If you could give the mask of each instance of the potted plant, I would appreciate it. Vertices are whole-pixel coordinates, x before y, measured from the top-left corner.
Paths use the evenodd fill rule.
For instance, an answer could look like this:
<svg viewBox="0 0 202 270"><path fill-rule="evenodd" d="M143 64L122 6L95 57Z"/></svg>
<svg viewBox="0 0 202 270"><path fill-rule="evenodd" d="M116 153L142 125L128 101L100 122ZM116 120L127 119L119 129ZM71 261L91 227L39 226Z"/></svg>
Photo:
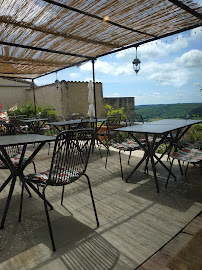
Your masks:
<svg viewBox="0 0 202 270"><path fill-rule="evenodd" d="M124 112L124 107L122 107L118 109L113 109L113 107L111 105L107 104L106 103L105 107L108 111L107 112L107 117L109 117L115 114L121 114L122 118L120 119L122 120L126 119L126 116ZM98 124L98 127L97 125L98 133L105 133L107 130L107 123L101 123L101 128ZM109 139L105 136L100 134L99 139L102 141L106 139Z"/></svg>

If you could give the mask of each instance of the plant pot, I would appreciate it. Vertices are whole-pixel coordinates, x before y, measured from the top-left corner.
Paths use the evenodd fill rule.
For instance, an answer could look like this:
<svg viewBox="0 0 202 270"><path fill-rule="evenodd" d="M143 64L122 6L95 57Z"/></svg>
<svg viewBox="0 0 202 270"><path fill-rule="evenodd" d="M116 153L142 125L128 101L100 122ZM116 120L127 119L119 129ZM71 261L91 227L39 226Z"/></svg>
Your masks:
<svg viewBox="0 0 202 270"><path fill-rule="evenodd" d="M98 133L102 133L107 131L107 125L103 125L99 130ZM99 138L100 141L105 141L103 140L108 139L108 136L104 136L106 137L100 135ZM97 129L99 128L98 126Z"/></svg>
<svg viewBox="0 0 202 270"><path fill-rule="evenodd" d="M77 120L79 118L79 114L72 114L72 118L73 120Z"/></svg>

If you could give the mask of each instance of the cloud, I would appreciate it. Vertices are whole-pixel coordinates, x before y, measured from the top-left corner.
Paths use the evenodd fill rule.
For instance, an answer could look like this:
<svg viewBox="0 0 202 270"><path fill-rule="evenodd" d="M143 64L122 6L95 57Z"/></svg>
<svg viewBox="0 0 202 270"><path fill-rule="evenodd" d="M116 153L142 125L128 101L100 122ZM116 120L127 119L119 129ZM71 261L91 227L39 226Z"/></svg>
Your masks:
<svg viewBox="0 0 202 270"><path fill-rule="evenodd" d="M190 79L191 73L188 69L184 68L179 68L179 67L175 62L171 63L165 63L165 64L154 62L145 63L142 69L143 76L147 74L147 79L154 81L156 81L159 85L166 86L172 85L173 86L180 87L184 84Z"/></svg>
<svg viewBox="0 0 202 270"><path fill-rule="evenodd" d="M114 70L113 66L108 62L105 62L98 59L95 63L95 67L96 73L113 74L113 70ZM91 62L88 62L84 64L85 65L80 66L80 70L85 72L92 73L92 66Z"/></svg>
<svg viewBox="0 0 202 270"><path fill-rule="evenodd" d="M171 62L164 63L152 62L146 62L146 63L142 65L141 72L144 75L142 76L147 75L147 79L155 81L159 84L163 86L167 86L171 85L176 87L180 87L185 84L192 78L193 74L193 68L196 69L196 68L200 69L202 66L202 51L198 50L191 50L187 52L176 58Z"/></svg>
<svg viewBox="0 0 202 270"><path fill-rule="evenodd" d="M184 93L185 91L181 89L177 89L176 92L179 93Z"/></svg>
<svg viewBox="0 0 202 270"><path fill-rule="evenodd" d="M188 39L179 35L174 42L170 43L165 42L161 41L157 41L148 43L137 48L137 55L140 60L152 60L159 59L168 55L173 52L177 52L184 48L188 47ZM119 52L118 52L115 57L120 60L124 62L128 62L128 61L132 62L136 55L136 48L132 48L125 51Z"/></svg>
<svg viewBox="0 0 202 270"><path fill-rule="evenodd" d="M190 51L185 53L179 57L175 60L176 65L178 65L182 67L188 67L201 68L202 66L202 51L196 50L192 50Z"/></svg>
<svg viewBox="0 0 202 270"><path fill-rule="evenodd" d="M191 0L196 3L200 6L202 6L202 0Z"/></svg>
<svg viewBox="0 0 202 270"><path fill-rule="evenodd" d="M105 95L105 97L120 97L121 96L120 93L116 92L117 93L113 93L110 95Z"/></svg>
<svg viewBox="0 0 202 270"><path fill-rule="evenodd" d="M190 31L190 35L189 40L197 40L201 41L202 37L202 27L198 27L198 28L193 29ZM202 0L201 1L202 3Z"/></svg>
<svg viewBox="0 0 202 270"><path fill-rule="evenodd" d="M126 76L130 75L134 73L132 66L132 63L128 63L125 65L121 65L120 67L120 64L113 62L108 62L102 61L98 59L95 63L95 70L96 74L105 74L109 75L118 76L122 75ZM85 72L92 73L92 67L91 63L86 63L80 67L80 70Z"/></svg>
<svg viewBox="0 0 202 270"><path fill-rule="evenodd" d="M199 87L197 86L201 87L201 84L197 82L192 85L194 86L196 86Z"/></svg>
<svg viewBox="0 0 202 270"><path fill-rule="evenodd" d="M79 74L77 73L71 73L68 75L72 78L76 78L79 77Z"/></svg>
<svg viewBox="0 0 202 270"><path fill-rule="evenodd" d="M112 97L120 97L120 93L114 93L113 92Z"/></svg>

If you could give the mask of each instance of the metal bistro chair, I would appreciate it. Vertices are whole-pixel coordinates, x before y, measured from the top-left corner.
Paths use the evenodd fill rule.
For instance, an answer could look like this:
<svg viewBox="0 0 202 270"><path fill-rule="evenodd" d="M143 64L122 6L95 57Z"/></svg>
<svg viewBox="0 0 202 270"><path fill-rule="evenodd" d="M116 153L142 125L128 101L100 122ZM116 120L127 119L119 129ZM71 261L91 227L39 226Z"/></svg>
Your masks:
<svg viewBox="0 0 202 270"><path fill-rule="evenodd" d="M128 164L129 164L131 155L133 151L141 149L140 148L140 147L138 143L137 143L127 135L127 137L123 139L124 140L120 142L119 139L120 132L113 132L112 136L108 139L110 140L109 145L114 148L118 150L119 150L119 157L121 172L121 176L123 180L123 172L121 156L121 151L125 152L129 152ZM117 128L118 124L121 126L125 125L125 122L121 122L122 118L121 115L118 115L120 122L116 120L114 125L116 126L113 128ZM107 167L107 163L108 157L109 152L107 152L106 160L105 164L105 168ZM115 114L115 120L117 116ZM111 121L110 119L109 123ZM123 136L125 135L124 133ZM118 143L117 141L118 139ZM126 123L127 125L127 122Z"/></svg>
<svg viewBox="0 0 202 270"><path fill-rule="evenodd" d="M21 154L21 147L19 146L9 146L11 147L7 147L6 150L8 154L11 159L11 160L15 166L18 166L20 160ZM16 129L14 125L9 123L1 123L0 126L0 136L11 135L16 135ZM8 168L6 164L4 164L0 159L0 169L6 169ZM35 173L36 171L36 167L34 161L32 161L33 166L34 168ZM26 157L23 159L26 160Z"/></svg>
<svg viewBox="0 0 202 270"><path fill-rule="evenodd" d="M54 149L50 169L44 172L34 174L30 174L25 177L24 184L30 181L43 187L42 193L44 198L44 203L48 226L53 250L54 252L56 249L48 211L47 207L47 203L45 194L47 186L62 186L61 206L63 202L64 190L65 185L70 184L74 182L84 175L87 179L88 185L90 192L95 216L97 224L97 227L99 227L99 223L95 205L92 191L91 187L90 180L86 172L89 156L92 144L94 137L94 130L90 129L84 129L80 130L69 130L63 131L56 137ZM23 184L22 189L19 218L19 222L21 221L21 217L24 185Z"/></svg>
<svg viewBox="0 0 202 270"><path fill-rule="evenodd" d="M121 127L121 114L117 114L119 113L111 115L107 118L106 122L107 128L106 126L106 131L102 132L96 134L96 138L98 136L104 136L104 141L101 143L106 147L107 151L107 157L109 153L110 155L109 150L110 142L117 133L114 129ZM101 157L102 159L102 154Z"/></svg>
<svg viewBox="0 0 202 270"><path fill-rule="evenodd" d="M17 167L19 163L21 155L21 147L19 146L11 146L6 148L7 153L11 159L11 161L13 164L13 165ZM14 125L9 123L1 123L0 126L0 136L12 135L16 135L16 129ZM1 159L0 162L0 169L8 169L8 167ZM5 187L9 178L8 178L0 188L0 191L2 191ZM34 168L34 172L36 172L36 167L34 161L31 161L31 164L32 162ZM31 194L27 186L27 184L25 187L30 197L31 197ZM27 160L25 156L23 161Z"/></svg>
<svg viewBox="0 0 202 270"><path fill-rule="evenodd" d="M109 143L112 138L116 135L117 131L113 130L120 127L121 125L121 114L117 114L119 113L115 114L114 114L108 117L106 121L107 127L106 131L97 134L100 136L104 136L104 140L106 148L107 148L107 153L109 150Z"/></svg>
<svg viewBox="0 0 202 270"><path fill-rule="evenodd" d="M122 117L121 114L114 114L107 119L107 130L104 134L106 142L107 148L107 153L106 157L105 168L107 167L107 164L109 152L109 146L111 146L114 148L119 150L119 156L121 171L121 176L123 180L123 173L121 157L121 151L129 151L129 153L128 164L129 164L132 151L138 150L141 148L140 147L134 140L127 137L121 142L117 142L117 136L119 141L119 136L117 135L121 134L113 129L115 129L124 125L125 125L125 122L122 121Z"/></svg>
<svg viewBox="0 0 202 270"><path fill-rule="evenodd" d="M127 139L122 142L118 143L119 142L113 142L109 145L118 150L119 150L119 158L120 162L121 174L122 180L123 178L123 172L121 156L121 151L125 152L129 152L128 164L129 164L131 155L133 151L138 150L140 150L141 149L139 145L132 139L127 138ZM107 160L108 156L107 155L106 160L105 169L107 165Z"/></svg>
<svg viewBox="0 0 202 270"><path fill-rule="evenodd" d="M179 148L179 144L177 144L176 143L175 150L171 155L170 153L170 158L172 158L172 160L168 176L166 184L166 189L167 187L170 176L174 160L175 158L176 160L177 158L180 169L181 175L183 175L182 167L180 161L187 162L186 170L184 175L186 176L187 174L188 167L190 163L195 164L193 165L201 163L202 159L202 150L201 150L194 148L189 148L185 147L183 148ZM190 144L189 145L190 147Z"/></svg>
<svg viewBox="0 0 202 270"><path fill-rule="evenodd" d="M28 117L25 115L17 115L15 116L9 116L9 123L14 125L14 126L16 129L16 133L22 134L26 134L31 133L28 130L28 126L19 120L24 119Z"/></svg>
<svg viewBox="0 0 202 270"><path fill-rule="evenodd" d="M128 116L129 124L129 125L142 124L140 123L144 124L144 120L141 114L133 113L132 113Z"/></svg>

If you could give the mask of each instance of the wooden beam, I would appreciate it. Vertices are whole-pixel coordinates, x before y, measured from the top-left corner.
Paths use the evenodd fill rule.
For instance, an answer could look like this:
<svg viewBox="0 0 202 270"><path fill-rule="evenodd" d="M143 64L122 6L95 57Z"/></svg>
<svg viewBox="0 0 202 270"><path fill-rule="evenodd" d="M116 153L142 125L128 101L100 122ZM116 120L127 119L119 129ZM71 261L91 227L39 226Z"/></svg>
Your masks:
<svg viewBox="0 0 202 270"><path fill-rule="evenodd" d="M193 9L188 6L184 4L183 3L182 1L174 0L169 0L167 1L174 3L172 4L176 5L187 12L198 18L202 20L202 14L199 13Z"/></svg>
<svg viewBox="0 0 202 270"><path fill-rule="evenodd" d="M26 49L34 50L39 51L48 52L52 53L65 55L78 57L83 58L85 58L91 60L93 59L93 57L82 55L71 53L59 51L48 49L42 48L26 45L19 44L15 43L6 42L4 41L0 41L0 44L8 46L18 47Z"/></svg>

